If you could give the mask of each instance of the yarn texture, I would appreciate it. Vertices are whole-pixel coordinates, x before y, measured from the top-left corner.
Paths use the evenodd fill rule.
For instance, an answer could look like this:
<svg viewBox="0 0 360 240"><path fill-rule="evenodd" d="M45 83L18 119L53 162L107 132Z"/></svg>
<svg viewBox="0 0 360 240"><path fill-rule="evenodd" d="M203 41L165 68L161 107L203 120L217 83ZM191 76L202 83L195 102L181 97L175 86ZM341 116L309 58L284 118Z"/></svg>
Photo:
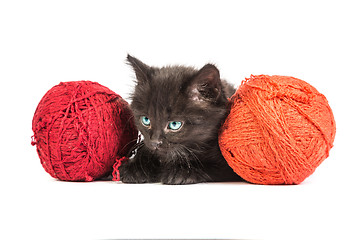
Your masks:
<svg viewBox="0 0 360 240"><path fill-rule="evenodd" d="M116 159L126 155L129 150L136 142L138 133L133 122L133 117L127 102L118 95L109 89L95 82L87 81L75 81L73 82L63 82L50 89L43 97L38 105L33 118L32 125L32 129L34 133L32 145L35 145L42 165L47 172L53 177L65 181L91 181L108 175L112 171L112 167Z"/></svg>
<svg viewBox="0 0 360 240"><path fill-rule="evenodd" d="M249 182L259 184L298 184L314 172L317 167L327 158L333 145L336 130L334 116L326 98L312 86L304 81L293 77L279 76L257 75L249 78L242 82L236 93L232 96L230 113L224 123L219 134L219 143L222 153L229 164L237 174Z"/></svg>

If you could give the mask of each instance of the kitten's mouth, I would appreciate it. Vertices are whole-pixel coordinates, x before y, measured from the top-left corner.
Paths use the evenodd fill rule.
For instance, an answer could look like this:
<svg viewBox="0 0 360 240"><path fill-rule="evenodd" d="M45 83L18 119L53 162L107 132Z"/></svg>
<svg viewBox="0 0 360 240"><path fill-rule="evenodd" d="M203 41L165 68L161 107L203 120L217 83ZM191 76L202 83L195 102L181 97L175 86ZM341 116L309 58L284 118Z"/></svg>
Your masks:
<svg viewBox="0 0 360 240"><path fill-rule="evenodd" d="M161 147L157 147L155 148L150 148L151 151L156 154L160 155L164 155L167 151L165 148Z"/></svg>
<svg viewBox="0 0 360 240"><path fill-rule="evenodd" d="M158 154L165 153L166 151L166 149L162 146L159 145L161 144L146 144L146 147L152 152L156 154Z"/></svg>
<svg viewBox="0 0 360 240"><path fill-rule="evenodd" d="M151 140L146 143L147 148L151 150L154 153L158 154L162 154L166 153L169 149L168 148L168 144L163 142L162 140Z"/></svg>

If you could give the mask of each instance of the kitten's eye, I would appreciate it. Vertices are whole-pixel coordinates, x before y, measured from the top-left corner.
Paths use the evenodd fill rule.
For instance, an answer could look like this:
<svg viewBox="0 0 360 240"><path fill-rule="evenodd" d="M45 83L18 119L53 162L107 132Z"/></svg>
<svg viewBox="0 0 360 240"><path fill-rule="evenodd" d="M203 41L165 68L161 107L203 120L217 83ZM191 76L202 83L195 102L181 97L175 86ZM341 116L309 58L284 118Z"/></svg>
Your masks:
<svg viewBox="0 0 360 240"><path fill-rule="evenodd" d="M151 122L150 123L150 119L148 117L144 116L141 117L141 122L145 127L149 127Z"/></svg>
<svg viewBox="0 0 360 240"><path fill-rule="evenodd" d="M170 123L169 121L168 128L175 131L180 129L182 126L182 122L178 121L171 121Z"/></svg>

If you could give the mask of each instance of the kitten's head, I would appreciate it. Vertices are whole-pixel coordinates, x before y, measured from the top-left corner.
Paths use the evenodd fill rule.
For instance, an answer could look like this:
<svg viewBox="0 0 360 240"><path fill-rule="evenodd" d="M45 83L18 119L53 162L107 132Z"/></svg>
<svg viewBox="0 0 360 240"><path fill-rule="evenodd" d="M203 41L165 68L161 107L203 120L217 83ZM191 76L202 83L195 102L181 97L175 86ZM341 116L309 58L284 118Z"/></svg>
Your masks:
<svg viewBox="0 0 360 240"><path fill-rule="evenodd" d="M148 66L139 60L129 55L128 54L127 60L134 70L136 75L136 86L132 98L131 107L134 113L135 121L138 128L144 137L144 142L147 147L155 153L159 155L166 155L180 153L183 149L194 151L201 148L210 141L217 140L218 129L226 113L227 100L219 74L218 70L214 65L208 64L199 70L190 67L178 66L169 66L161 68L153 67Z"/></svg>

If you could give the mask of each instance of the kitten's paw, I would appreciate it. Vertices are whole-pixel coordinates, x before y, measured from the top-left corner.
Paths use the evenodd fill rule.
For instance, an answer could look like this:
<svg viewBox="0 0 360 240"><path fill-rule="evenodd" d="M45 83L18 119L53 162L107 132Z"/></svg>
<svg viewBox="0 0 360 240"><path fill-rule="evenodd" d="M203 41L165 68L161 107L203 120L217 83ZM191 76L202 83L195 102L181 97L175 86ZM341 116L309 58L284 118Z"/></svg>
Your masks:
<svg viewBox="0 0 360 240"><path fill-rule="evenodd" d="M205 182L211 181L210 180L207 174L198 172L193 172L189 170L181 170L179 171L173 172L169 172L165 174L162 175L161 181L163 184L172 185L178 185L193 184Z"/></svg>
<svg viewBox="0 0 360 240"><path fill-rule="evenodd" d="M134 162L129 161L122 164L119 169L120 173L120 180L124 183L151 183L158 182L155 174L151 172L144 172L144 170L135 162Z"/></svg>

